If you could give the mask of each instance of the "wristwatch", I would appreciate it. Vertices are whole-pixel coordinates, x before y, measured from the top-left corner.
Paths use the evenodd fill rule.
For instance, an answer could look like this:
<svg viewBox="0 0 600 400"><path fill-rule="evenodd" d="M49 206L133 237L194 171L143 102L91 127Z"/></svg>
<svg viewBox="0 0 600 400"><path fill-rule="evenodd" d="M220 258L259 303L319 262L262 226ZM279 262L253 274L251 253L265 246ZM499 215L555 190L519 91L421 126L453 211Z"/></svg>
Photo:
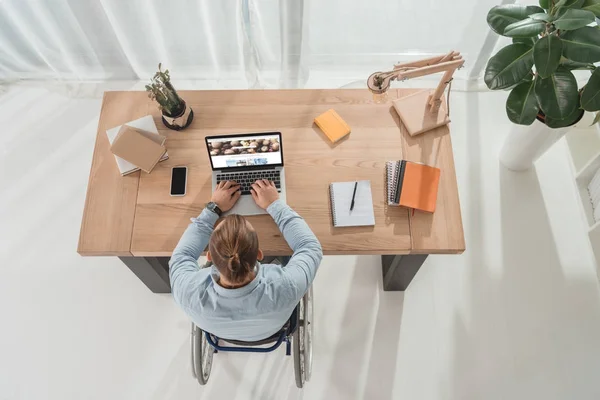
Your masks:
<svg viewBox="0 0 600 400"><path fill-rule="evenodd" d="M222 210L218 207L216 203L212 202L210 202L206 204L206 208L210 211L214 212L215 213L219 216L223 215L222 214Z"/></svg>

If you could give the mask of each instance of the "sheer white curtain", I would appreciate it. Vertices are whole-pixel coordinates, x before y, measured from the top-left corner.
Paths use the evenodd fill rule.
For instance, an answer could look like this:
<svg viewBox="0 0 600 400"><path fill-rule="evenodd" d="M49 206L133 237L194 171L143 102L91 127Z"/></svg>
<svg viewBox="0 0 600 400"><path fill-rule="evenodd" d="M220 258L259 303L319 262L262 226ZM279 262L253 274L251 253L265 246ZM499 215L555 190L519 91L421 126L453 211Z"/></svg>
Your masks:
<svg viewBox="0 0 600 400"><path fill-rule="evenodd" d="M467 73L481 51L488 30L485 20L486 12L499 0L423 0L373 0L367 1L330 0L9 0L0 1L0 79L59 79L63 80L148 79L154 72L159 62L169 68L177 79L244 79L249 87L303 87L311 75L332 78L368 73L388 68L395 62L444 53L452 49L462 51L467 60Z"/></svg>

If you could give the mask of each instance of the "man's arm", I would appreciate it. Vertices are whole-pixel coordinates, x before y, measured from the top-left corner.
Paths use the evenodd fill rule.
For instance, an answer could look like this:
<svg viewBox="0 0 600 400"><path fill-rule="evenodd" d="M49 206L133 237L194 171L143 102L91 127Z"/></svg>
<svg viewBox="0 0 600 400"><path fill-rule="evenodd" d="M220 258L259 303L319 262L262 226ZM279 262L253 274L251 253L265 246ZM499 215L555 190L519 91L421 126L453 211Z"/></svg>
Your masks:
<svg viewBox="0 0 600 400"><path fill-rule="evenodd" d="M294 211L280 200L276 200L267 207L267 210L278 226L289 246L294 252L284 271L291 279L295 284L298 290L298 298L305 294L314 279L323 255L320 243L305 221Z"/></svg>
<svg viewBox="0 0 600 400"><path fill-rule="evenodd" d="M199 271L197 260L208 245L215 224L219 217L217 214L205 208L198 218L193 218L192 221L185 231L173 252L169 264L170 268L169 273L173 297L178 303L186 291L187 284L190 280L191 276Z"/></svg>
<svg viewBox="0 0 600 400"><path fill-rule="evenodd" d="M216 213L205 208L198 218L194 218L184 233L173 253L169 262L170 268L169 273L173 298L180 304L185 295L188 291L186 290L194 274L199 272L197 260L208 245L215 224L219 217ZM215 189L211 198L211 202L215 203L222 212L230 210L235 204L241 196L239 189L239 185L232 182L220 182Z"/></svg>

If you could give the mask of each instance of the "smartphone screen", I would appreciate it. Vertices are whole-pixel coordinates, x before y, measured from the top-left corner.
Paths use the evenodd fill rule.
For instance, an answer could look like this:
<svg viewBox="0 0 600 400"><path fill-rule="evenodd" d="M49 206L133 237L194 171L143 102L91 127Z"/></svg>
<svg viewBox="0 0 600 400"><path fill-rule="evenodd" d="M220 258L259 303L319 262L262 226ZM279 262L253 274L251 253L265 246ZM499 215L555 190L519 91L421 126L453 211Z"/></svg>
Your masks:
<svg viewBox="0 0 600 400"><path fill-rule="evenodd" d="M185 195L186 191L187 167L172 167L171 188L170 192L171 196L181 196Z"/></svg>

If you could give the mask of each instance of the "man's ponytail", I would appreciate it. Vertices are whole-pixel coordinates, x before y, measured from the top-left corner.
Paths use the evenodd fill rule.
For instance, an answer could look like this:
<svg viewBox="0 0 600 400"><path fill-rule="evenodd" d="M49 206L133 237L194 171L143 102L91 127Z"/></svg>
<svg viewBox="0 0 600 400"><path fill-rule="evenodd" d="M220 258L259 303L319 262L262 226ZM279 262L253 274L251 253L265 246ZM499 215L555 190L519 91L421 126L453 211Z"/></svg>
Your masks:
<svg viewBox="0 0 600 400"><path fill-rule="evenodd" d="M233 284L237 284L244 283L252 272L256 263L258 255L258 237L251 225L247 222L245 218L239 215L230 215L223 219L212 235L209 244L209 249L214 263L221 275L224 275L225 279Z"/></svg>

